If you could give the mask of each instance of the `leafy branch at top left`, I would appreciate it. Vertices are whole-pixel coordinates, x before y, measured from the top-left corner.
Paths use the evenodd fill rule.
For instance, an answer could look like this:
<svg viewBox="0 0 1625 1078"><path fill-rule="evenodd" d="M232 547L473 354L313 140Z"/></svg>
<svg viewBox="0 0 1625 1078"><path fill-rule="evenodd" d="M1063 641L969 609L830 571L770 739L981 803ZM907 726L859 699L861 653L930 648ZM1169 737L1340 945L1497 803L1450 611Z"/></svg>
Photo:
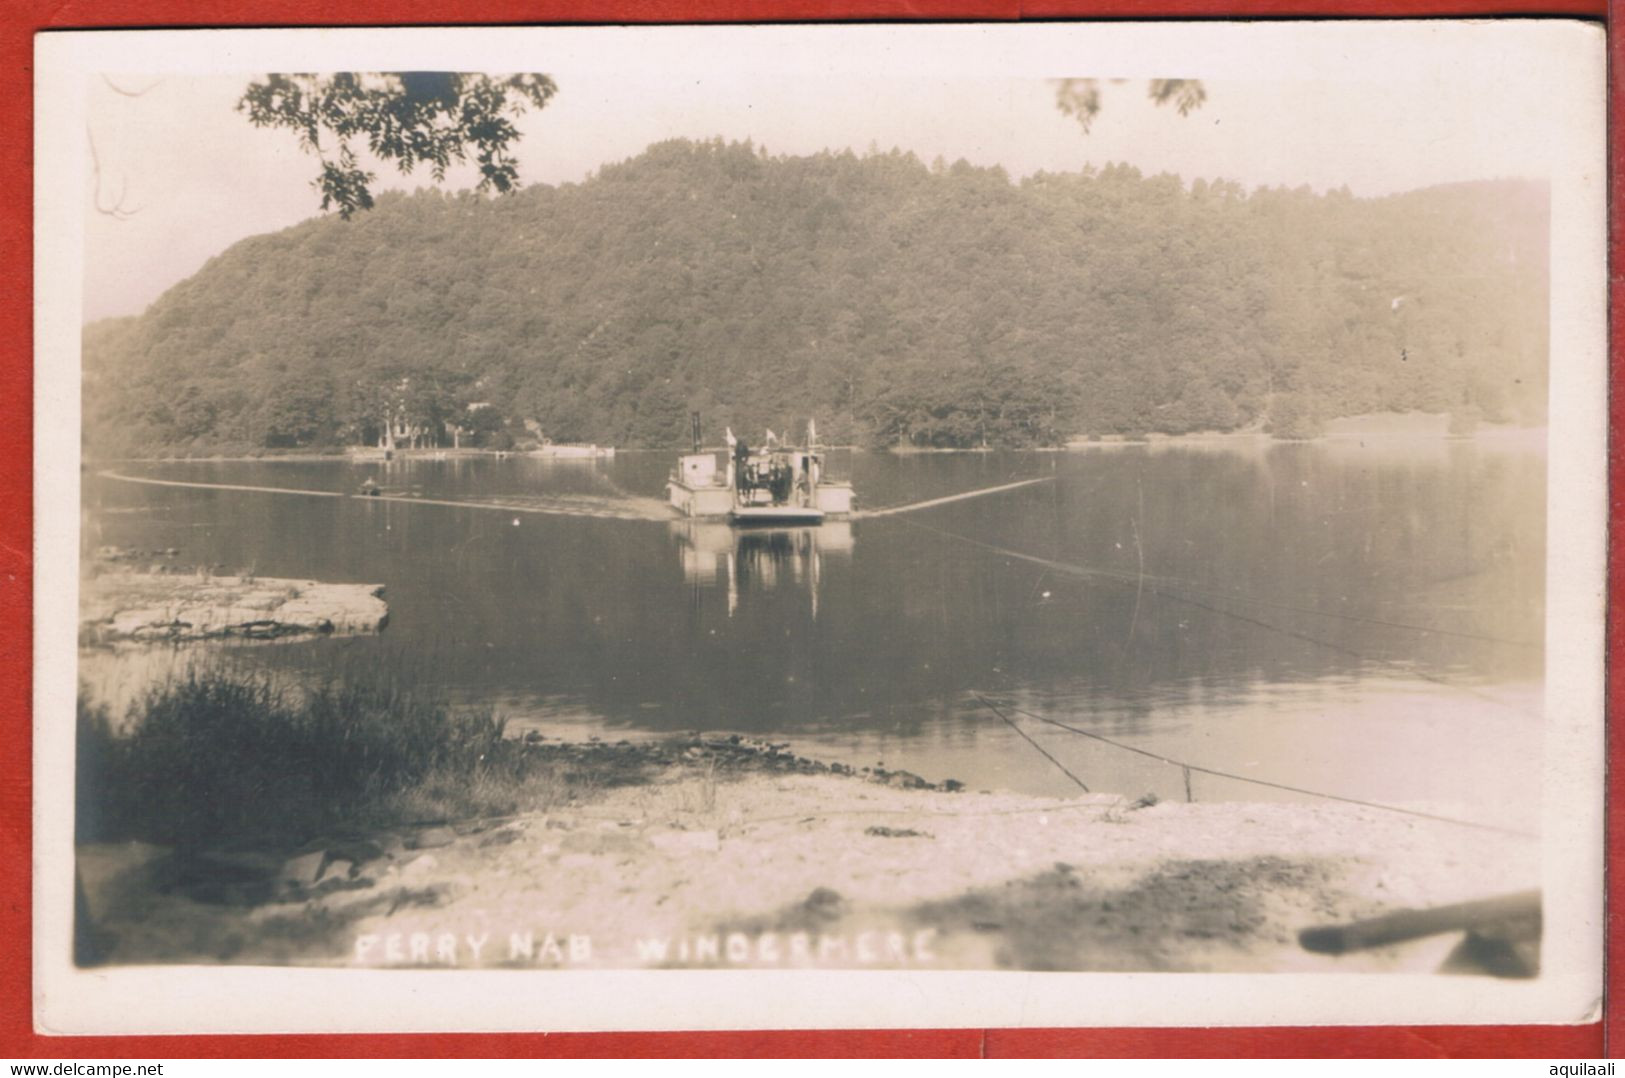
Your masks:
<svg viewBox="0 0 1625 1078"><path fill-rule="evenodd" d="M362 167L355 143L362 142L375 159L393 162L405 174L424 164L439 182L451 166L473 160L481 175L476 189L506 193L519 186L517 164L508 149L522 137L514 121L530 108L542 109L558 90L551 77L541 74L488 75L451 72L396 72L392 73L271 74L251 83L236 106L256 127L287 128L297 133L303 150L318 157L322 170L313 184L322 193L322 210L337 208L342 219L373 205L371 186L377 176Z"/></svg>

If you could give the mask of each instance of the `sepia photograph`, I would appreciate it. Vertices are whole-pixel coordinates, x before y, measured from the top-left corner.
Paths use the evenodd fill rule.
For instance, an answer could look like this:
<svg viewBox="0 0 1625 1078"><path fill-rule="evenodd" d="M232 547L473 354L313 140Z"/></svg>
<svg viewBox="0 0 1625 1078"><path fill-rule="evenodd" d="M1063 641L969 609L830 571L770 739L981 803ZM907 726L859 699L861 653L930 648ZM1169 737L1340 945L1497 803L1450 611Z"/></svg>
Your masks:
<svg viewBox="0 0 1625 1078"><path fill-rule="evenodd" d="M1604 336L1602 32L1584 23L757 27L41 34L39 51L36 1023L62 1033L290 1029L1589 1021L1601 997Z"/></svg>

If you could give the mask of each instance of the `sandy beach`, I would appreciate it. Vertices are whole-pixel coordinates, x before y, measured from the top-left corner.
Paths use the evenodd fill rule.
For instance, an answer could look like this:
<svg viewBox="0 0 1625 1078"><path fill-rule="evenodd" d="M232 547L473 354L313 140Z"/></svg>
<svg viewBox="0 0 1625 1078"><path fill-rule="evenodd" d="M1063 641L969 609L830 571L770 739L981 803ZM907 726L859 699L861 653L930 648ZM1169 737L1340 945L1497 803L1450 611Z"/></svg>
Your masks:
<svg viewBox="0 0 1625 1078"><path fill-rule="evenodd" d="M1339 957L1309 954L1297 942L1303 928L1502 894L1538 884L1538 843L1345 804L1135 803L1109 794L1062 800L928 788L907 773L857 774L768 749L697 740L659 748L603 745L549 746L549 751L598 765L606 785L574 801L516 817L425 823L368 835L333 836L295 850L218 850L186 855L138 843L83 845L77 858L96 958L116 963L181 962L386 967L760 967L1038 969L1124 971L1431 971L1460 940L1460 933Z"/></svg>

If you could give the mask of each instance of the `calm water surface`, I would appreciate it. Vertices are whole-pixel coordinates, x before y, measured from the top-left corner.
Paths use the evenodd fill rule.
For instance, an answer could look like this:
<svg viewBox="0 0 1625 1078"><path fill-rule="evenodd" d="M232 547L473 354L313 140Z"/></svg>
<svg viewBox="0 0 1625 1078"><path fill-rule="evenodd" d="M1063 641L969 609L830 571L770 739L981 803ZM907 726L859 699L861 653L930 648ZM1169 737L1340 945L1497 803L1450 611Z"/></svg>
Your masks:
<svg viewBox="0 0 1625 1078"><path fill-rule="evenodd" d="M752 533L675 521L551 516L497 510L135 485L86 474L84 546L178 547L179 562L275 576L386 584L392 619L380 637L234 649L249 661L296 673L353 664L406 668L464 700L495 704L514 730L612 738L701 729L773 737L813 756L905 768L932 779L1063 796L1077 787L978 699L988 697L1095 790L1184 798L1181 771L1041 724L1012 710L1050 717L1151 751L1292 785L1506 821L1537 803L1543 661L1545 454L1525 447L1417 440L1376 445L1352 440L1321 444L1107 449L1071 452L850 456L861 507L876 509L1041 475L1052 481L984 498L800 532ZM631 496L660 497L671 454L623 454L610 461L451 459L361 465L339 462L212 462L121 465L122 473L179 480L350 492L369 474L399 493L450 501L568 495L586 505ZM1197 799L1256 799L1284 794L1198 774ZM86 678L131 676L90 658Z"/></svg>

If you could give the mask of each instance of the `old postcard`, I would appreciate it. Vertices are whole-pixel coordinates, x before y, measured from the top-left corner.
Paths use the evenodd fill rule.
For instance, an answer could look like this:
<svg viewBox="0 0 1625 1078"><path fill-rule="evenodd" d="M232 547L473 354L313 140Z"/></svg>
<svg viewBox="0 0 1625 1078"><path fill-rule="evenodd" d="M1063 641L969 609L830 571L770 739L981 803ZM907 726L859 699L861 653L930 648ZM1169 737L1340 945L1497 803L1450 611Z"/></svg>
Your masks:
<svg viewBox="0 0 1625 1078"><path fill-rule="evenodd" d="M1605 340L1603 34L1582 22L694 27L46 34L38 40L36 1024L49 1033L151 1032L1585 1022L1601 1001Z"/></svg>

